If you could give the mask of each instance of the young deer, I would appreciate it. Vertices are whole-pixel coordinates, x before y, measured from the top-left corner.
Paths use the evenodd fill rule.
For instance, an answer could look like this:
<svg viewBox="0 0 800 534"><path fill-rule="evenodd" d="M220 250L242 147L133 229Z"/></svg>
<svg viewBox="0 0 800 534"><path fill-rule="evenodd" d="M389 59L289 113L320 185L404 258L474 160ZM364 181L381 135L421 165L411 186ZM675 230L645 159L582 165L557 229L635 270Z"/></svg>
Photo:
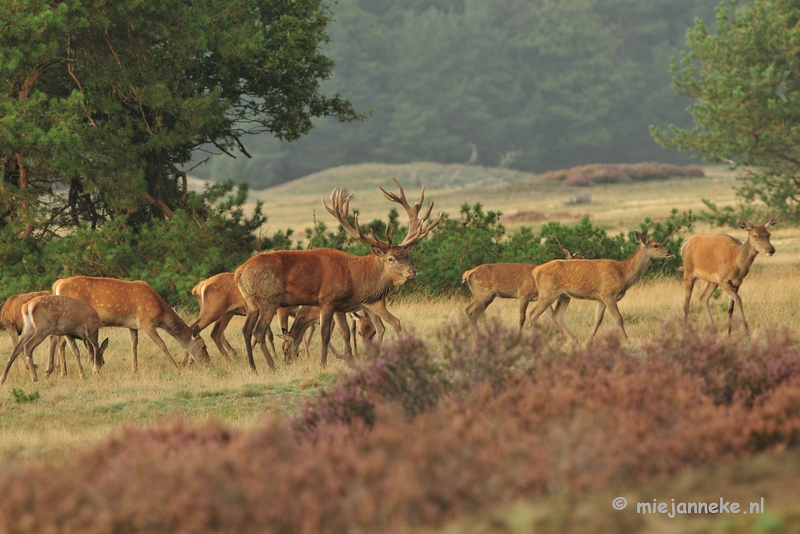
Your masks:
<svg viewBox="0 0 800 534"><path fill-rule="evenodd" d="M609 259L583 260L554 260L533 269L532 274L539 291L538 300L531 314L532 320L535 324L541 314L557 301L553 315L554 320L563 333L579 344L574 335L568 330L564 321L564 314L571 298L594 300L598 302L596 310L594 326L588 342L593 339L602 321L606 307L610 311L623 335L627 339L622 316L618 309L617 303L629 288L638 281L653 259L670 257L675 254L660 243L649 239L644 233L636 232L636 239L640 244L632 256L623 262Z"/></svg>
<svg viewBox="0 0 800 534"><path fill-rule="evenodd" d="M210 364L210 359L198 327L190 328L150 285L142 281L127 281L108 278L77 276L59 280L53 284L53 294L71 296L87 303L96 309L104 326L124 327L129 329L132 357L132 369L135 373L138 369L138 330L144 331L162 351L172 365L177 370L178 366L156 329L161 328L177 340L190 354L196 362Z"/></svg>
<svg viewBox="0 0 800 534"><path fill-rule="evenodd" d="M316 326L320 321L320 308L316 306L301 306L290 330L283 328L279 337L283 339L282 349L284 353L284 359L287 364L299 355L299 341L303 341L304 350L308 353L308 344ZM334 319L342 335L345 345L345 358L350 359L358 355L357 338L361 337L364 342L373 339L377 333L377 329L367 313L360 315L358 311L349 313L355 317L352 325L351 331L345 313L339 312L334 313ZM304 336L305 332L310 329L310 335ZM375 315L377 322L382 320ZM340 356L334 351L334 355Z"/></svg>
<svg viewBox="0 0 800 534"><path fill-rule="evenodd" d="M356 216L352 224L348 218L349 205L352 194L346 197L338 186L331 194L332 207L322 203L349 235L372 247L372 253L366 256L357 256L333 249L317 249L302 251L275 251L254 256L236 269L235 280L247 304L248 309L243 331L251 371L256 369L252 354L251 336L255 336L270 367L275 370L275 364L263 341L272 319L279 307L301 305L319 306L321 310L320 326L322 339L320 366L325 368L334 312L352 311L384 299L392 290L417 275L417 270L410 264L409 255L417 244L442 220L442 216L425 226L434 204L430 205L423 217L419 217L424 199L424 189L419 201L412 207L406 201L402 186L395 180L399 190L399 196L381 189L387 199L401 204L408 214L409 222L407 235L399 245L393 245L389 234L383 242L373 233L364 236Z"/></svg>
<svg viewBox="0 0 800 534"><path fill-rule="evenodd" d="M12 342L12 347L17 344L18 337L21 333L24 327L22 312L22 306L31 300L40 296L52 295L51 291L39 291L9 296L0 309L0 326L8 332ZM50 348L51 352L55 350L55 337L50 344ZM26 365L28 360L23 359Z"/></svg>
<svg viewBox="0 0 800 534"><path fill-rule="evenodd" d="M728 312L728 334L731 334L732 315L736 304L738 304L745 330L749 336L749 330L738 291L742 282L759 252L771 257L776 252L770 241L770 233L768 229L776 223L778 215L777 211L761 225L752 226L745 218L739 216L739 226L748 233L748 238L744 243L729 235L724 234L695 236L686 241L682 249L685 293L684 312L686 323L688 320L691 296L695 282L699 278L708 283L700 298L703 303L712 326L716 328L709 305L710 296L718 286L730 297Z"/></svg>
<svg viewBox="0 0 800 534"><path fill-rule="evenodd" d="M289 364L299 353L301 339L307 353L310 336L303 336L311 327L311 334L313 335L314 326L320 323L321 312L319 306L300 306L290 330L283 327L281 333L277 335L283 340L282 347L285 363ZM353 359L353 354L351 344L351 334L345 312L335 312L334 319L341 333L345 346L345 359ZM342 357L336 353L331 346L330 348L337 357Z"/></svg>
<svg viewBox="0 0 800 534"><path fill-rule="evenodd" d="M98 313L89 305L79 300L63 296L46 295L34 298L22 306L23 328L22 333L14 348L0 380L0 384L4 383L11 366L23 349L33 382L37 381L36 369L33 363L32 351L49 336L65 336L76 359L81 378L85 377L75 339L83 340L89 352L94 374L98 373L104 362L103 355L108 343L108 338L102 344L98 344L98 330L102 325ZM48 369L53 369L52 353Z"/></svg>
<svg viewBox="0 0 800 534"><path fill-rule="evenodd" d="M527 310L529 303L538 297L538 290L531 273L539 264L498 263L480 265L463 273L462 279L468 286L473 296L473 301L466 307L466 312L471 322L476 323L496 297L517 299L519 304L519 326L520 332L525 324ZM586 252L573 254L561 245L561 251L566 259L585 259Z"/></svg>

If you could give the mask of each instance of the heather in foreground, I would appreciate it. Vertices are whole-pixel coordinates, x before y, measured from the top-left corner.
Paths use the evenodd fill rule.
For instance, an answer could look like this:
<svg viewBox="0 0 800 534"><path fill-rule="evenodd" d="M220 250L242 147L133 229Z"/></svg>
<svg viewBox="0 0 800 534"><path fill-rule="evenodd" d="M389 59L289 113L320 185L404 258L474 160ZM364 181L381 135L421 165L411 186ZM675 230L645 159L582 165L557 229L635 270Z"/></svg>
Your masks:
<svg viewBox="0 0 800 534"><path fill-rule="evenodd" d="M800 343L790 332L773 331L762 340L725 338L667 323L651 345L632 349L609 337L583 349L561 349L560 341L531 330L522 334L491 324L472 334L466 325L443 329L435 343L407 337L375 350L334 385L308 401L301 414L292 421L267 420L259 431L243 433L211 423L196 429L179 420L166 421L152 429L127 428L54 469L31 465L0 473L0 532L63 531L98 532L320 532L391 531L441 525L462 515L478 513L504 503L551 494L577 495L589 490L627 486L696 465L795 446L800 438Z"/></svg>

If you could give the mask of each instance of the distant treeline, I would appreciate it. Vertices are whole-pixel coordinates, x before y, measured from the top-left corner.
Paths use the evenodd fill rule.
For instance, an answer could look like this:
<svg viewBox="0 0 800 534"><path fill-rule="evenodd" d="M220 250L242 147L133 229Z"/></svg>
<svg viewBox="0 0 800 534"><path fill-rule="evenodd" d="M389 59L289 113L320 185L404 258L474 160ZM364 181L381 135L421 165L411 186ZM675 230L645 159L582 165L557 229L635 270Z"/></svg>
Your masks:
<svg viewBox="0 0 800 534"><path fill-rule="evenodd" d="M334 166L367 162L404 163L414 161L467 162L541 172L583 164L649 161L688 163L688 155L659 147L648 133L648 125L690 127L692 118L684 111L689 103L672 92L669 59L685 48L685 34L698 16L711 25L717 0L419 0L341 0L332 6L337 19L329 28L330 42L323 52L337 62L333 77L323 86L326 94L340 93L362 111L374 108L374 114L363 123L345 124L322 120L311 134L293 143L280 142L267 134L245 138L245 146L253 158L220 156L193 172L206 179L248 181L255 188L267 187Z"/></svg>

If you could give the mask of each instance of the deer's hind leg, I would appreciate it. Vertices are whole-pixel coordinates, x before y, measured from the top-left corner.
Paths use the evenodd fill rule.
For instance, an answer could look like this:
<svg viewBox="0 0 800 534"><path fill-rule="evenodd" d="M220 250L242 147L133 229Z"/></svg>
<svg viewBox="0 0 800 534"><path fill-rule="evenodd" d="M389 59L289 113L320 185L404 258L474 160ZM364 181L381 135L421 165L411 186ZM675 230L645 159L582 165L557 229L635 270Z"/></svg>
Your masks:
<svg viewBox="0 0 800 534"><path fill-rule="evenodd" d="M718 286L716 283L709 282L700 297L701 301L704 305L707 315L712 327L712 329L716 331L716 325L711 312L710 307L710 300L711 296Z"/></svg>

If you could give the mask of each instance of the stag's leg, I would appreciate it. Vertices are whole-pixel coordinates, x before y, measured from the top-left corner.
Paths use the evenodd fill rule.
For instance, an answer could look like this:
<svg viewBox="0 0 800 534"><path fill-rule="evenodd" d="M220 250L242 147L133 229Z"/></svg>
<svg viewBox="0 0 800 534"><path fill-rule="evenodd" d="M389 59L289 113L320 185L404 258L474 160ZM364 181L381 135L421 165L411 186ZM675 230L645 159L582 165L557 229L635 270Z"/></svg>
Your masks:
<svg viewBox="0 0 800 534"><path fill-rule="evenodd" d="M255 373L256 369L252 352L252 334L259 315L258 309L251 310L248 310L242 330L246 349L246 353L251 370Z"/></svg>
<svg viewBox="0 0 800 534"><path fill-rule="evenodd" d="M178 365L172 356L167 347L165 343L158 333L154 325L150 324L141 329L158 347L167 358L172 365L177 372L179 369Z"/></svg>
<svg viewBox="0 0 800 534"><path fill-rule="evenodd" d="M689 270L685 268L684 273L684 287L685 291L684 310L684 318L685 322L688 322L689 313L690 309L690 303L693 290L695 283L697 279Z"/></svg>
<svg viewBox="0 0 800 534"><path fill-rule="evenodd" d="M353 349L352 347L354 357L358 357L358 341L357 343L358 336L357 332L358 324L358 319L354 316L352 319L352 323L350 326L350 338L352 341Z"/></svg>
<svg viewBox="0 0 800 534"><path fill-rule="evenodd" d="M707 315L710 322L712 326L712 329L716 331L716 327L710 308L710 300L711 296L718 286L718 285L710 281L701 295L700 299L704 304Z"/></svg>
<svg viewBox="0 0 800 534"><path fill-rule="evenodd" d="M271 322L278 308L271 307L269 308L263 308L259 311L255 326L253 333L257 345L259 345L266 361L269 366L273 371L277 369L271 354L266 344L266 337L268 332L270 339L270 344L274 346L272 341Z"/></svg>
<svg viewBox="0 0 800 534"><path fill-rule="evenodd" d="M327 365L327 354L330 342L334 311L332 306L320 306L320 321L322 349L321 352L320 366L324 369Z"/></svg>
<svg viewBox="0 0 800 534"><path fill-rule="evenodd" d="M725 281L720 287L731 299L731 302L729 306L728 319L728 331L730 336L731 330L731 318L733 313L734 303L738 305L743 322L746 335L750 335L748 323L747 323L743 309L741 298L738 294L738 289L732 286L729 281Z"/></svg>
<svg viewBox="0 0 800 534"><path fill-rule="evenodd" d="M351 345L350 332L346 316L346 314L342 312L336 312L334 315L334 319L343 339L345 347L344 356L347 360L353 360L353 354Z"/></svg>
<svg viewBox="0 0 800 534"><path fill-rule="evenodd" d="M618 307L616 296L612 296L605 303L609 311L616 322L625 339L628 340L628 337L624 327L624 321Z"/></svg>
<svg viewBox="0 0 800 534"><path fill-rule="evenodd" d="M85 379L86 377L85 373L82 367L80 360L80 353L74 339L70 336L63 336L66 338L66 342L69 344L70 348L76 359L79 372L81 379ZM65 369L61 376L67 376Z"/></svg>

